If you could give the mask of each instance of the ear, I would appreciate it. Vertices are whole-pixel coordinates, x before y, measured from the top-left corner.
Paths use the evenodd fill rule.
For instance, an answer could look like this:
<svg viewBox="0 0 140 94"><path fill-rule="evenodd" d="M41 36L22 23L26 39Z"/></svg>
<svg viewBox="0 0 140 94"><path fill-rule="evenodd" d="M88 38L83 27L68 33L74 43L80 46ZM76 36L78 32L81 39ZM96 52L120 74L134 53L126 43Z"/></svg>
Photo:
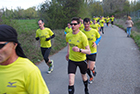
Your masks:
<svg viewBox="0 0 140 94"><path fill-rule="evenodd" d="M14 48L15 50L18 44L16 43L14 43Z"/></svg>

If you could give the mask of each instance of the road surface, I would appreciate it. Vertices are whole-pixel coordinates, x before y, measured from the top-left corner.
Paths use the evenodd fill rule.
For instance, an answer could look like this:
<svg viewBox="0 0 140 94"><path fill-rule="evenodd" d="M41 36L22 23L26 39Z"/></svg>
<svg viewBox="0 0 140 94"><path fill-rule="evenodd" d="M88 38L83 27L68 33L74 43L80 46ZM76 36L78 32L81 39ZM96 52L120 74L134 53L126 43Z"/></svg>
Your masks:
<svg viewBox="0 0 140 94"><path fill-rule="evenodd" d="M90 94L140 94L140 52L137 47L133 40L133 39L126 37L127 35L124 31L116 26L113 27L113 29L110 25L109 27L105 27L105 34L102 35L102 39L99 45L98 46L98 51L96 63L97 76L94 78L94 82L91 84L89 84L89 90ZM50 58L54 60L54 70L51 74L47 74L48 67L47 66L44 62L44 61L37 65L41 71L43 77L50 91L50 94L68 94L68 83L67 64L68 64L65 58L67 52L67 48L65 48L60 51L54 55L50 57ZM79 70L79 68L78 68L76 73L75 84L75 94L84 94L84 87Z"/></svg>

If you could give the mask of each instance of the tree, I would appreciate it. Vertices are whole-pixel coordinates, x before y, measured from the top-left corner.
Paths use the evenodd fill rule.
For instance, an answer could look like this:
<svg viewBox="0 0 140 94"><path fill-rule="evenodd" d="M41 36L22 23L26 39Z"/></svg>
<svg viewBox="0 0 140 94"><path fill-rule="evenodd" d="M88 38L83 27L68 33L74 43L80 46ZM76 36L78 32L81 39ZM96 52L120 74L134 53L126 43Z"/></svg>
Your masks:
<svg viewBox="0 0 140 94"><path fill-rule="evenodd" d="M29 19L33 18L37 18L38 17L35 5L34 7L31 7L25 10L24 11L25 14L24 15L25 18L29 18Z"/></svg>
<svg viewBox="0 0 140 94"><path fill-rule="evenodd" d="M106 16L115 12L122 12L124 9L124 7L123 7L125 3L126 0L103 0L103 3L104 15L106 15Z"/></svg>

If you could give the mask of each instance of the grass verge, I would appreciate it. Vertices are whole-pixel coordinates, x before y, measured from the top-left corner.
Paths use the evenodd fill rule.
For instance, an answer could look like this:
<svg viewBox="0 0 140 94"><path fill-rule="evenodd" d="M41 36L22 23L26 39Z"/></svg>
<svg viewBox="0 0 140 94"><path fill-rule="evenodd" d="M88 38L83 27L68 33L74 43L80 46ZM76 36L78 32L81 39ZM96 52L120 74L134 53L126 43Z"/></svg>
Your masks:
<svg viewBox="0 0 140 94"><path fill-rule="evenodd" d="M140 51L140 32L132 30L131 32L131 36L130 37L134 39L135 42L139 48ZM118 22L115 22L115 25L119 27L120 28L122 28L126 33L126 27L122 24ZM134 22L134 27L137 29L135 30L139 30L140 26L140 21L136 21L138 22Z"/></svg>

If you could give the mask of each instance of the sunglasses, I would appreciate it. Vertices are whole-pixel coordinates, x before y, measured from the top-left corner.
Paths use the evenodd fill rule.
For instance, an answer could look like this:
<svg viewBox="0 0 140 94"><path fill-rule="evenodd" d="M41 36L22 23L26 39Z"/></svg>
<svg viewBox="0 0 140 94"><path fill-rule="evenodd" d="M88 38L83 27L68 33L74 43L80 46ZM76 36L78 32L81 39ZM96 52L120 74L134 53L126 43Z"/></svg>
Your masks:
<svg viewBox="0 0 140 94"><path fill-rule="evenodd" d="M78 24L79 23L70 23L71 27L73 24L74 26Z"/></svg>
<svg viewBox="0 0 140 94"><path fill-rule="evenodd" d="M3 44L0 44L0 49L4 47L5 45L9 43L10 42L7 42Z"/></svg>

